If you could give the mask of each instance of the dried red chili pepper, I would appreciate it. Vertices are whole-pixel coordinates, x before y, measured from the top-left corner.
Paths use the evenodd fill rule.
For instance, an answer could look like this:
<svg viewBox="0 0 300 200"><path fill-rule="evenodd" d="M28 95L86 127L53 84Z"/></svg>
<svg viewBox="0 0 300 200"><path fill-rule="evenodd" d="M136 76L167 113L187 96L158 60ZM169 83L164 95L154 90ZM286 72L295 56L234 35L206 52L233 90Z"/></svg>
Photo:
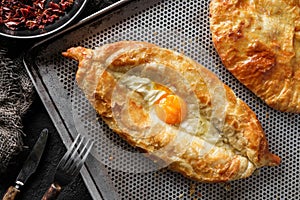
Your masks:
<svg viewBox="0 0 300 200"><path fill-rule="evenodd" d="M74 1L72 0L61 0L57 3L50 1L46 6L46 0L1 0L0 7L0 25L3 24L8 28L12 30L33 29L44 29L45 26L54 22L60 17L64 15L66 10L72 8Z"/></svg>

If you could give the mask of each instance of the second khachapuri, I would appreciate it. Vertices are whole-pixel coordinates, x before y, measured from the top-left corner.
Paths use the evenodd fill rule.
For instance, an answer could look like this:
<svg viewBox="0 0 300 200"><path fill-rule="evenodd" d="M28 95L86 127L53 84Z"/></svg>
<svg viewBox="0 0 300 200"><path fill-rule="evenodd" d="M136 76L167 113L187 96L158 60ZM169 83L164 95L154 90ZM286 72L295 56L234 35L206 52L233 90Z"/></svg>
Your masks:
<svg viewBox="0 0 300 200"><path fill-rule="evenodd" d="M300 113L300 11L300 2L291 0L212 0L210 4L210 26L212 34L212 38L217 51L225 67L242 83L271 107L284 112Z"/></svg>

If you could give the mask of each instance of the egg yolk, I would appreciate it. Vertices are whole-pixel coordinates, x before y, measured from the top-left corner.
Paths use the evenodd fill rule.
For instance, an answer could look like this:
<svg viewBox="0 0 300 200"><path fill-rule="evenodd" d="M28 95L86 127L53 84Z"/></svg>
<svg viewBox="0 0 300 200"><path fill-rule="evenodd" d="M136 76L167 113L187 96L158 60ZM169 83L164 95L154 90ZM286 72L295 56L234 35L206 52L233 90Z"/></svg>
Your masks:
<svg viewBox="0 0 300 200"><path fill-rule="evenodd" d="M178 124L183 121L186 115L187 107L186 109L186 104L179 96L171 94L167 94L162 96L159 100L155 102L155 110L158 117L163 121L169 124Z"/></svg>

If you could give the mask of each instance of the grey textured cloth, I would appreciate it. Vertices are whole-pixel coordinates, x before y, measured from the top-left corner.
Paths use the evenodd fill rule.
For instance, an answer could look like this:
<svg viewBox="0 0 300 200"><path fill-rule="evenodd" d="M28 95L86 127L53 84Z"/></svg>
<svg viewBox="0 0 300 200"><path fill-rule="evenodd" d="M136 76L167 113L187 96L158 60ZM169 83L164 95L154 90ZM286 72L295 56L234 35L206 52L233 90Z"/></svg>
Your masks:
<svg viewBox="0 0 300 200"><path fill-rule="evenodd" d="M12 157L22 150L23 145L22 140L22 116L26 111L32 102L33 88L32 84L24 68L21 63L16 63L5 54L7 53L3 50L0 50L0 173L6 169L8 164Z"/></svg>

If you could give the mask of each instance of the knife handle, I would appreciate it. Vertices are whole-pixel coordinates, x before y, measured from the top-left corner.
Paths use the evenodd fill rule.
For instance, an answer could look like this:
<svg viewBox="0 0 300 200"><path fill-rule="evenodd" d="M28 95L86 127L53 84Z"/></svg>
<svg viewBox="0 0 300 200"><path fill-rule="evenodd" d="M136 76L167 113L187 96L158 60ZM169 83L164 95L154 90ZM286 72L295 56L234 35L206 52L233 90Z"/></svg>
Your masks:
<svg viewBox="0 0 300 200"><path fill-rule="evenodd" d="M20 192L20 190L13 186L10 186L4 196L2 200L14 200L16 197Z"/></svg>
<svg viewBox="0 0 300 200"><path fill-rule="evenodd" d="M56 183L52 183L51 185L45 194L43 195L42 200L55 200L58 196L59 195L61 190L61 186L60 185Z"/></svg>

